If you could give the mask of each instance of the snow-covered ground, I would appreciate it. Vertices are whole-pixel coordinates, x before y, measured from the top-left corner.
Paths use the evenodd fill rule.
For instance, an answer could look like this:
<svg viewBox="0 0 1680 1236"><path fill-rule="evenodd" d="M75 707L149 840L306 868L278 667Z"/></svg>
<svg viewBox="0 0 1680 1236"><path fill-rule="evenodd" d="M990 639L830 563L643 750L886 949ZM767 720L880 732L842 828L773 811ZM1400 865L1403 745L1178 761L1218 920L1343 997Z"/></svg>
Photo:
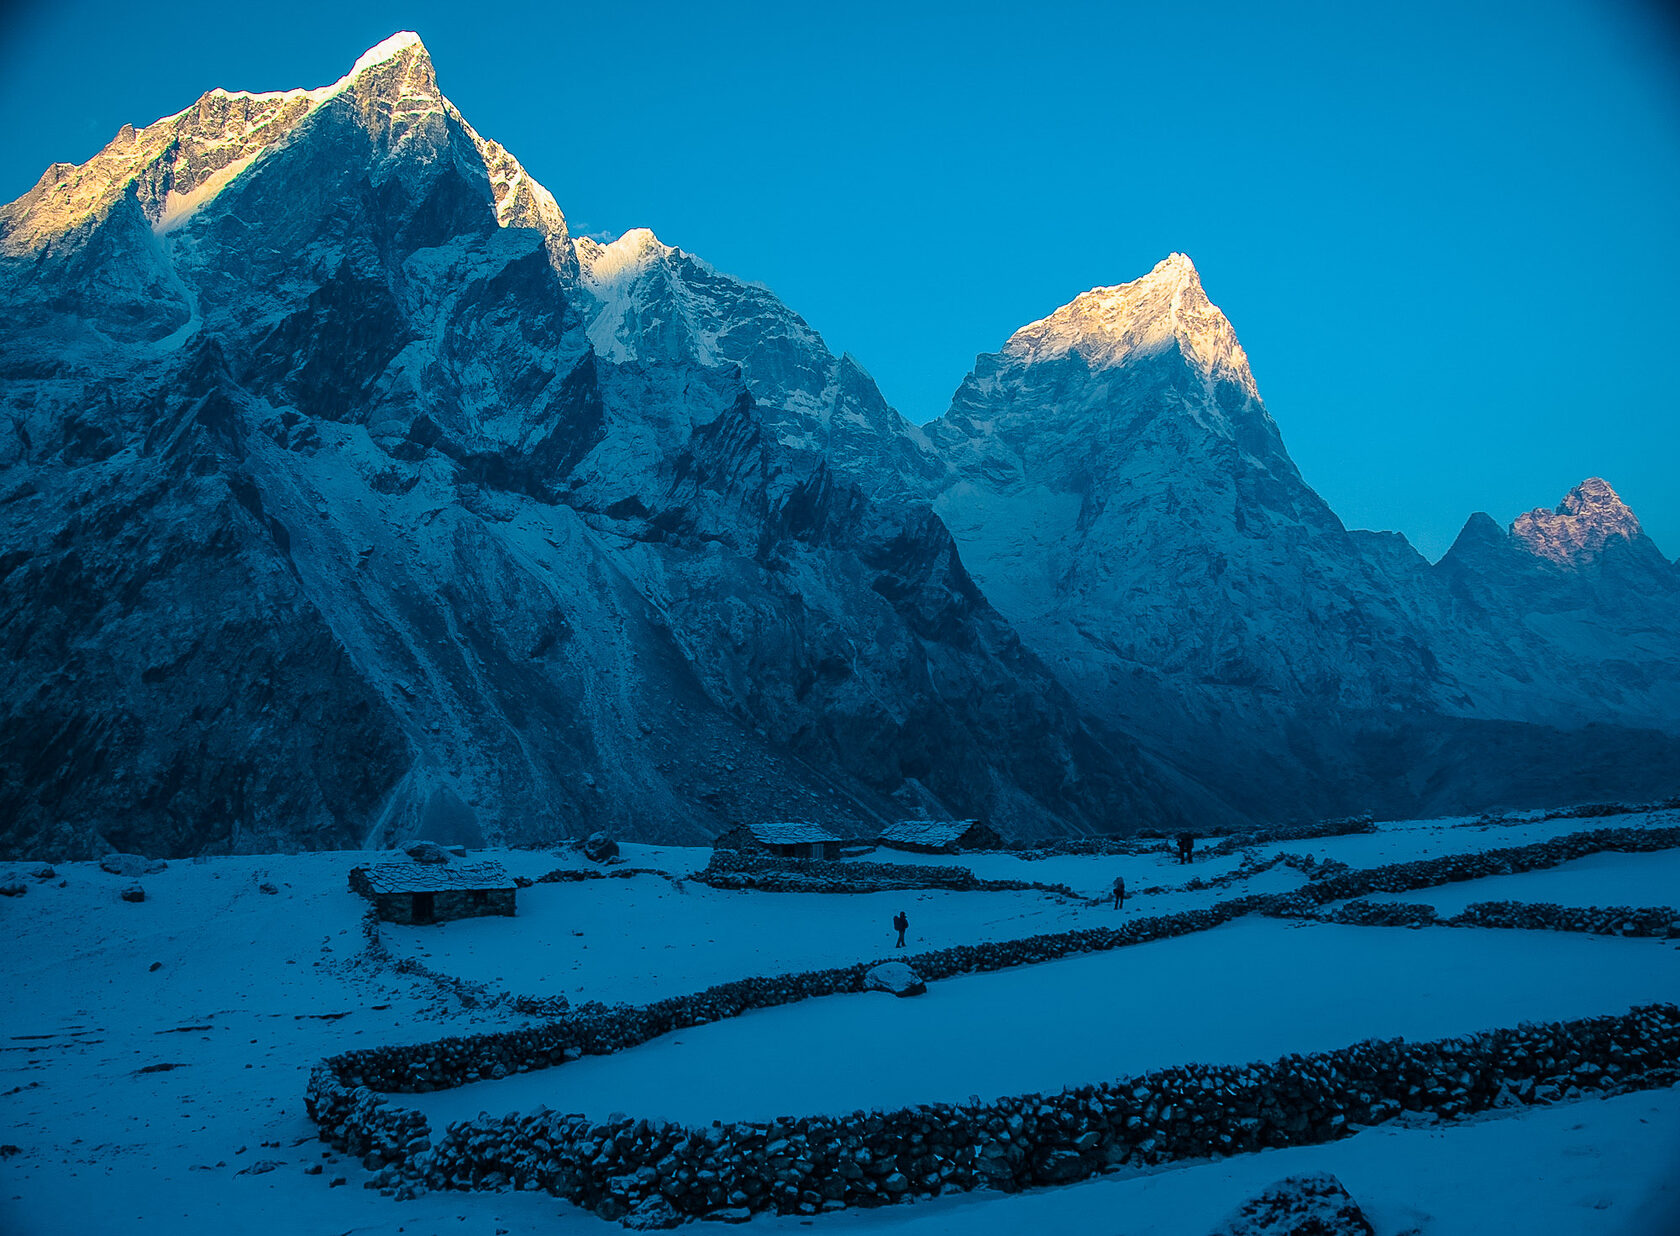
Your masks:
<svg viewBox="0 0 1680 1236"><path fill-rule="evenodd" d="M1237 1204L1285 1176L1317 1171L1335 1172L1366 1211L1379 1236L1483 1236L1504 1232L1536 1236L1674 1236L1680 1226L1680 1089L1561 1105L1445 1126L1410 1128L1390 1124L1338 1142L1170 1167L1141 1174L1100 1177L1078 1184L1006 1195L976 1193L824 1218L817 1229L848 1236L864 1232L906 1236L999 1236L1028 1232L1100 1234L1104 1236L1206 1236ZM752 1230L779 1234L806 1231L795 1218L757 1220Z"/></svg>
<svg viewBox="0 0 1680 1236"><path fill-rule="evenodd" d="M143 880L148 900L128 905L117 894L129 881L78 862L37 883L24 864L0 864L0 882L22 878L27 895L0 899L5 1013L0 1045L0 1233L505 1233L620 1230L543 1194L435 1194L401 1204L359 1187L367 1173L316 1142L301 1097L314 1061L347 1047L429 1039L510 1025L501 1012L464 1009L429 983L370 966L362 957L361 903L344 883L358 853L183 861ZM863 1074L882 1100L894 1100L893 1054L869 1037L882 1018L896 1018L902 1059L934 1039L943 1015L965 1000L974 1007L955 1048L988 1056L965 1086L954 1068L913 1079L921 1093L1005 1089L1088 1080L1191 1058L1243 1059L1337 1044L1367 1033L1423 1035L1675 997L1680 952L1664 942L1468 930L1415 932L1244 922L1198 937L938 984L917 1001L847 996L763 1013L547 1074L562 1092L598 1068L625 1067L618 1106L629 1109L641 1062L718 1043L721 1061L778 1017L833 1036L830 1075ZM1378 1219L1379 1236L1508 1231L1635 1236L1674 1230L1673 1211L1636 1211L1680 1159L1680 1096L1670 1091L1542 1109L1440 1130L1374 1129L1345 1142L1004 1197L988 1193L817 1220L815 1228L1008 1233L1030 1228L1204 1236L1214 1220L1274 1178L1319 1167L1338 1172ZM640 877L523 889L519 917L384 932L388 942L437 968L519 992L557 990L576 998L636 1001L773 969L805 969L889 955L891 911L908 909L915 948L1103 923L1237 896L1244 884L1131 900L1121 914L1034 894L764 895ZM1356 860L1355 846L1377 846L1366 862L1499 846L1629 821L1611 819L1483 829L1429 823L1280 848ZM1073 885L1101 893L1118 861L1133 888L1216 873L1214 860L1182 868L1162 860L1075 860ZM723 1091L738 1110L797 1110L781 1085L794 1074L765 1061L729 1071ZM625 862L683 876L705 863L707 851L628 846ZM1610 857L1597 877L1622 890L1673 862L1664 854ZM489 853L526 877L583 862L573 854ZM1003 855L1031 879L1069 879ZM998 1051L1029 1034L1040 1051ZM1277 868L1252 881L1292 881L1297 874ZM792 1227L794 1220L758 1219L757 1228Z"/></svg>
<svg viewBox="0 0 1680 1236"><path fill-rule="evenodd" d="M1503 824L1479 824L1474 817L1379 822L1374 833L1263 843L1245 851L1263 859L1279 854L1295 854L1367 867L1530 844L1602 827L1669 827L1680 825L1680 811L1668 810L1602 819L1556 819ZM878 848L862 857L866 861L898 864L963 866L985 879L1011 879L1065 884L1088 896L1104 896L1116 875L1123 875L1130 890L1181 885L1196 877L1206 882L1235 871L1242 859L1239 853L1208 858L1206 850L1217 838L1203 838L1197 858L1191 864L1179 864L1162 841L1160 850L1137 855L1067 856L1027 859L1009 852L978 852L953 855L928 855ZM1278 891L1257 887L1219 890L1217 898L1231 897L1243 891Z"/></svg>
<svg viewBox="0 0 1680 1236"><path fill-rule="evenodd" d="M1117 923L1134 916L1176 913L1248 893L1284 892L1301 886L1305 877L1283 866L1213 889L1185 890L1178 883L1236 869L1237 856L1185 866L1157 857L1067 857L1028 863L1006 854L982 853L955 858L875 852L871 860L969 866L984 878L1063 882L1094 896L1108 891L1116 874L1124 874L1131 889L1162 886L1161 894L1130 897L1117 915L1109 905L1082 905L1034 891L1005 893L921 891L855 895L741 892L650 876L536 886L520 893L518 920L486 918L425 927L387 926L383 936L393 951L450 974L520 994L641 1003L743 977L828 967L887 956L895 938L890 921L901 908L911 921L906 943L913 951ZM685 876L704 864L705 849L630 847L626 863ZM580 858L567 858L565 865L589 865Z"/></svg>
<svg viewBox="0 0 1680 1236"><path fill-rule="evenodd" d="M1094 955L943 980L914 1000L870 992L803 1001L683 1030L621 1053L398 1100L426 1112L437 1130L458 1119L545 1107L604 1117L614 1110L694 1124L880 1108L1048 1091L1189 1062L1238 1063L1335 1048L1376 1036L1428 1040L1504 1025L1625 1011L1631 1005L1680 999L1680 951L1664 942L1493 930L1366 928L1248 919L1208 931Z"/></svg>
<svg viewBox="0 0 1680 1236"><path fill-rule="evenodd" d="M1135 855L1059 855L1029 860L1010 852L984 851L956 855L926 854L878 848L862 856L862 861L900 865L965 867L982 879L1029 881L1050 884L1062 883L1089 897L1107 894L1116 875L1125 877L1129 890L1140 891L1146 888L1178 886L1197 878L1207 880L1233 872L1241 861L1240 854L1201 859L1185 865L1166 852L1164 841L1161 850Z"/></svg>
<svg viewBox="0 0 1680 1236"><path fill-rule="evenodd" d="M1511 824L1479 824L1473 818L1455 817L1428 820L1379 822L1376 832L1311 840L1267 843L1254 849L1262 857L1277 853L1309 854L1321 859L1330 858L1363 868L1459 853L1469 853L1527 845L1559 837L1606 828L1672 827L1680 824L1680 810L1667 810L1616 817L1528 821Z"/></svg>
<svg viewBox="0 0 1680 1236"><path fill-rule="evenodd" d="M1496 876L1400 893L1372 894L1367 900L1421 903L1433 906L1444 916L1456 914L1472 903L1484 901L1512 901L1550 903L1575 907L1647 906L1680 906L1680 851L1661 851L1647 854L1599 853L1543 870Z"/></svg>
<svg viewBox="0 0 1680 1236"><path fill-rule="evenodd" d="M384 939L398 955L413 956L436 969L520 994L636 1002L689 992L752 974L772 974L842 965L889 955L895 937L890 921L901 908L911 921L906 943L914 951L1122 922L1130 916L1179 912L1246 892L1279 892L1299 886L1302 876L1280 867L1223 888L1131 899L1117 915L1110 906L1085 906L1035 892L1002 893L922 891L848 895L740 892L649 876L538 886L521 892L518 919L484 918L436 926L384 928Z"/></svg>
<svg viewBox="0 0 1680 1236"><path fill-rule="evenodd" d="M428 987L355 967L363 905L344 885L348 868L362 856L330 853L170 863L168 871L141 879L148 900L124 904L118 890L134 882L83 863L57 865L67 887L23 877L28 894L0 900L0 927L8 944L0 965L7 1000L0 1054L0 1140L20 1148L0 1161L0 1230L11 1236L70 1233L395 1232L413 1218L359 1185L364 1176L356 1162L325 1154L302 1107L303 1088L315 1060L350 1046L426 1039L490 1028L490 1022L458 1009L440 1012ZM504 1199L494 1210L551 1217L557 1202ZM439 1218L480 1211L470 1198L427 1203ZM0 863L0 879L17 878L27 867ZM263 880L277 886L274 896L258 891ZM341 1175L350 1187L329 1187Z"/></svg>

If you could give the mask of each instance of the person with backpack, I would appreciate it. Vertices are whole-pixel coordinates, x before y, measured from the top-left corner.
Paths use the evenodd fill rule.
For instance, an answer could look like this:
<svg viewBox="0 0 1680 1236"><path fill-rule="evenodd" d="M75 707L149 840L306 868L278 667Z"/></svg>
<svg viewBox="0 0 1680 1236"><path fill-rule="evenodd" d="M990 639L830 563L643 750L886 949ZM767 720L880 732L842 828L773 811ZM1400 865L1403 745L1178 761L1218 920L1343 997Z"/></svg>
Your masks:
<svg viewBox="0 0 1680 1236"><path fill-rule="evenodd" d="M891 921L897 932L897 939L895 947L900 948L906 947L905 934L908 927L908 918L904 911L900 910Z"/></svg>
<svg viewBox="0 0 1680 1236"><path fill-rule="evenodd" d="M1125 882L1122 875L1117 875L1113 881L1112 890L1115 911L1119 910L1122 906L1125 894Z"/></svg>

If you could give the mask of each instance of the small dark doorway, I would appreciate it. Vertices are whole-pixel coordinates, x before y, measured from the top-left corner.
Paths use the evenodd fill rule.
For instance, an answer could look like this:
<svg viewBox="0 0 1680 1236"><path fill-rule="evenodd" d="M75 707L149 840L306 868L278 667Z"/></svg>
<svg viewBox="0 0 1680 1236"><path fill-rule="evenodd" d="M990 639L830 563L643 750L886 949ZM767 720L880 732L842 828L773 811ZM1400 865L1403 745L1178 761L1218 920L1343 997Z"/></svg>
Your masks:
<svg viewBox="0 0 1680 1236"><path fill-rule="evenodd" d="M434 919L435 906L434 908L435 894L431 892L423 892L413 894L412 913L412 921L417 924L431 923Z"/></svg>

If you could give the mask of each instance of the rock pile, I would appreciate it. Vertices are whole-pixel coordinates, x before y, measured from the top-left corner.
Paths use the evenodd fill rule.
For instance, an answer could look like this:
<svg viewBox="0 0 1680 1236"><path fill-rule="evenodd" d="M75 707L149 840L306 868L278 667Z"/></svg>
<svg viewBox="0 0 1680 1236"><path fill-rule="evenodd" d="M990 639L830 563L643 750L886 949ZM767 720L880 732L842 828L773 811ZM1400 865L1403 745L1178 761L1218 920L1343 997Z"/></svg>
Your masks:
<svg viewBox="0 0 1680 1236"><path fill-rule="evenodd" d="M1356 900L1317 916L1325 921L1360 926L1386 926L1419 928L1436 924L1440 920L1434 907L1424 904Z"/></svg>
<svg viewBox="0 0 1680 1236"><path fill-rule="evenodd" d="M1374 1236L1374 1228L1342 1183L1332 1173L1320 1172L1290 1177L1276 1183L1245 1203L1213 1231L1209 1236Z"/></svg>
<svg viewBox="0 0 1680 1236"><path fill-rule="evenodd" d="M167 862L161 859L153 860L140 855L114 852L105 855L99 861L99 867L107 873L132 878L159 873L167 869Z"/></svg>
<svg viewBox="0 0 1680 1236"><path fill-rule="evenodd" d="M402 851L413 861L423 864L445 864L451 862L451 854L442 846L432 841L419 840L408 843Z"/></svg>

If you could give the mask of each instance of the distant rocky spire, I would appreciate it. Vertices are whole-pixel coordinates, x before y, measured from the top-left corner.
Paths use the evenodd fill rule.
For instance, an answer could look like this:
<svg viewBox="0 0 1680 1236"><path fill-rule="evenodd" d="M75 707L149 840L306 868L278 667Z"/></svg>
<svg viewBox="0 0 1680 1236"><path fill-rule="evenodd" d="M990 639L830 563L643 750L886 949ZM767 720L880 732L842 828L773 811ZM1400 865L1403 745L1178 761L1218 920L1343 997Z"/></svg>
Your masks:
<svg viewBox="0 0 1680 1236"><path fill-rule="evenodd" d="M1554 510L1539 508L1517 517L1511 528L1512 536L1532 553L1560 565L1582 565L1599 557L1607 544L1617 539L1633 542L1643 535L1639 521L1610 485L1601 478L1592 477L1572 489Z"/></svg>

